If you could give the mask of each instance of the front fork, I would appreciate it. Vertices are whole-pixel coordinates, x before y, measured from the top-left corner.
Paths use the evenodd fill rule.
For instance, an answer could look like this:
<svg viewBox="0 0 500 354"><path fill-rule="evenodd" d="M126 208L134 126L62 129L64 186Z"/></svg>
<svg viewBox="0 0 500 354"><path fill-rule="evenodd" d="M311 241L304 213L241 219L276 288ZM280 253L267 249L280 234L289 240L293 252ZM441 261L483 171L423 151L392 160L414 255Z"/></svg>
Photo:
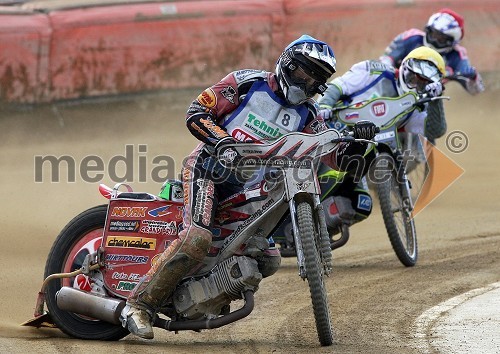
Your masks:
<svg viewBox="0 0 500 354"><path fill-rule="evenodd" d="M316 236L316 245L325 274L328 275L332 272L332 258L330 244L330 238L327 229L323 207L321 204L319 195L314 195L312 200L313 208L313 218L316 226L315 230ZM299 274L302 279L306 279L307 275L304 256L303 247L298 227L296 208L294 199L293 198L289 200L289 207L293 230L293 234L295 245Z"/></svg>
<svg viewBox="0 0 500 354"><path fill-rule="evenodd" d="M403 206L404 210L410 214L413 210L414 206L413 201L411 197L410 187L410 183L407 177L405 166L403 159L403 155L398 149L395 153L395 165L397 176L397 183L399 184L403 201Z"/></svg>

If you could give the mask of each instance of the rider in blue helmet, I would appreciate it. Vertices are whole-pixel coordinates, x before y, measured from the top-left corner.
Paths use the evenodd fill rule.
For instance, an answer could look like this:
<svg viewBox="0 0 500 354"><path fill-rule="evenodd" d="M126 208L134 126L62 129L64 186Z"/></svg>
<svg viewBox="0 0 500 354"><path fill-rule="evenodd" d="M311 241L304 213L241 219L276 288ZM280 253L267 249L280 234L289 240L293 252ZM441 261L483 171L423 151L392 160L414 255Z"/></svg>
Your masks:
<svg viewBox="0 0 500 354"><path fill-rule="evenodd" d="M326 83L335 71L335 56L330 46L309 36L303 36L288 45L277 61L275 73L259 70L247 69L231 72L219 82L206 89L191 103L186 116L187 128L200 142L184 163L182 174L184 194L184 209L183 228L179 233L179 238L172 242L158 258L153 266L134 288L127 300L127 304L121 314L121 322L132 334L149 339L153 338L152 322L155 315L172 294L178 283L191 271L200 265L205 257L220 246L225 241L219 237L213 237L214 220L218 202L242 190L246 178L227 165L239 159L238 152L226 145L242 141L257 143L274 139L291 132L317 133L327 128L318 111L318 104L311 98L326 91ZM280 263L280 253L271 241L256 260L263 278L276 272ZM345 143L325 161L334 168L339 168L343 156L350 154L362 154L367 147L362 144L352 142ZM355 127L355 137L370 139L374 137L375 125L368 123Z"/></svg>

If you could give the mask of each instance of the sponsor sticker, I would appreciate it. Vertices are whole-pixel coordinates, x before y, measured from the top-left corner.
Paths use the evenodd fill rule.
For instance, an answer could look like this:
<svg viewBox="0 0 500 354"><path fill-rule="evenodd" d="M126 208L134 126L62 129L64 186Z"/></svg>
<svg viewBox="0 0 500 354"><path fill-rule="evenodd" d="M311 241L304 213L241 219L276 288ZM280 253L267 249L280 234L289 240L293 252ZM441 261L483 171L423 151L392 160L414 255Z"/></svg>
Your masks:
<svg viewBox="0 0 500 354"><path fill-rule="evenodd" d="M221 95L230 102L230 103L235 104L234 96L236 95L236 90L231 86L227 86L221 90Z"/></svg>
<svg viewBox="0 0 500 354"><path fill-rule="evenodd" d="M378 103L374 103L371 108L372 108L372 112L373 112L375 116L380 117L385 115L386 113L386 104L383 102L376 102Z"/></svg>
<svg viewBox="0 0 500 354"><path fill-rule="evenodd" d="M197 101L203 105L209 108L212 108L216 106L217 100L216 96L214 92L211 88L208 88L205 90L198 96Z"/></svg>
<svg viewBox="0 0 500 354"><path fill-rule="evenodd" d="M169 222L165 221L147 220L143 220L141 230L140 228L141 233L152 234L170 235L175 235L177 232L177 226L174 220Z"/></svg>
<svg viewBox="0 0 500 354"><path fill-rule="evenodd" d="M152 238L132 237L108 236L106 240L106 247L123 248L132 248L148 250L156 250L156 239Z"/></svg>
<svg viewBox="0 0 500 354"><path fill-rule="evenodd" d="M261 138L278 138L284 135L287 131L280 130L280 127L270 122L256 114L252 113L249 113L246 119L243 123L243 127L247 130L250 131L257 136Z"/></svg>
<svg viewBox="0 0 500 354"><path fill-rule="evenodd" d="M149 261L149 257L147 256L132 255L118 254L108 254L108 252L105 256L105 260L108 262L121 262L132 263L145 264Z"/></svg>
<svg viewBox="0 0 500 354"><path fill-rule="evenodd" d="M120 217L127 218L131 217L136 218L144 217L148 208L149 207L113 207L111 214L112 217Z"/></svg>
<svg viewBox="0 0 500 354"><path fill-rule="evenodd" d="M138 283L137 282L121 281L116 285L116 290L127 291L132 291Z"/></svg>
<svg viewBox="0 0 500 354"><path fill-rule="evenodd" d="M170 208L170 205L165 205L148 211L148 215L152 216L153 217L161 217L167 215L171 213L172 212L167 210Z"/></svg>
<svg viewBox="0 0 500 354"><path fill-rule="evenodd" d="M359 194L361 195L358 195L358 201L357 205L358 209L364 210L366 211L370 211L372 207L372 199L368 196L363 194Z"/></svg>
<svg viewBox="0 0 500 354"><path fill-rule="evenodd" d="M139 231L140 221L138 220L110 220L109 226L108 230L112 232L137 232Z"/></svg>

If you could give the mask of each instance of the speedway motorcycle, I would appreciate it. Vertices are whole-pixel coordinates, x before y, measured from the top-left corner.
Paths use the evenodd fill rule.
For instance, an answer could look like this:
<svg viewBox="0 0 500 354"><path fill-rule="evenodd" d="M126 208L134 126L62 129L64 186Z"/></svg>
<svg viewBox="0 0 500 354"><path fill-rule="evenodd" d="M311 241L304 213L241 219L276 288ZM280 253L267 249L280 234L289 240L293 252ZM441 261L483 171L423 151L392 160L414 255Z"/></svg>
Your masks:
<svg viewBox="0 0 500 354"><path fill-rule="evenodd" d="M321 156L331 153L344 138L335 130L329 129L318 134L290 133L270 143L259 144L241 143L226 146L236 149L243 158L236 168L241 169L265 166L269 171L262 180L219 203L216 213L214 233L212 246L202 265L181 281L153 320L153 326L170 331L211 329L220 327L241 319L250 314L254 306L254 294L258 289L261 279L274 273L279 267L279 262L273 266L272 258L266 258L266 251L272 250L272 234L279 220L286 214L292 215L299 275L308 282L318 337L322 347L333 344L333 334L325 281L332 269L332 260L329 238L319 197L320 192L314 165ZM130 333L120 325L119 316L130 292L168 245L178 237L178 231L182 228L183 194L181 184L177 181L167 188L171 193L162 194L166 199L147 193L134 192L130 186L120 183L112 189L101 184L100 191L110 202L87 210L70 221L55 240L46 262L45 279L40 290L33 319L24 324L32 326L53 325L74 338L105 340L118 340ZM242 298L245 304L240 308L231 312L231 303Z"/></svg>
<svg viewBox="0 0 500 354"><path fill-rule="evenodd" d="M408 267L416 265L418 256L418 248L415 224L412 214L414 204L422 189L424 182L431 183L429 172L432 167L426 151L430 146L426 139L413 134L399 132L400 128L404 125L413 111L431 101L441 99L449 99L449 97L429 97L425 94L419 95L411 91L398 97L384 97L374 98L357 104L335 106L332 111L332 120L326 124L331 127L342 132L361 120L370 120L381 129L374 139L377 143L375 148L376 158L370 167L368 178L369 184L376 189L384 222L392 247L401 263ZM348 218L341 221L340 238L336 241L338 246L345 244L349 236L349 226L352 222Z"/></svg>

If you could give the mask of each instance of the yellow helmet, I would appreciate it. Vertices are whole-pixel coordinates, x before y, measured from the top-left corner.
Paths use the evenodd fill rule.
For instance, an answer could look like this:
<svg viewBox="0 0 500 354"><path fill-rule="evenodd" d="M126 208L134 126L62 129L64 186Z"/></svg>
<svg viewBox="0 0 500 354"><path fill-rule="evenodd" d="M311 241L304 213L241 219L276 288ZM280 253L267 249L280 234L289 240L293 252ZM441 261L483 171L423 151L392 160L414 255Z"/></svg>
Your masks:
<svg viewBox="0 0 500 354"><path fill-rule="evenodd" d="M399 71L399 80L402 92L415 91L419 93L423 93L426 85L432 82L437 82L441 80L445 74L445 63L443 57L435 50L428 47L422 46L411 51L402 61Z"/></svg>

